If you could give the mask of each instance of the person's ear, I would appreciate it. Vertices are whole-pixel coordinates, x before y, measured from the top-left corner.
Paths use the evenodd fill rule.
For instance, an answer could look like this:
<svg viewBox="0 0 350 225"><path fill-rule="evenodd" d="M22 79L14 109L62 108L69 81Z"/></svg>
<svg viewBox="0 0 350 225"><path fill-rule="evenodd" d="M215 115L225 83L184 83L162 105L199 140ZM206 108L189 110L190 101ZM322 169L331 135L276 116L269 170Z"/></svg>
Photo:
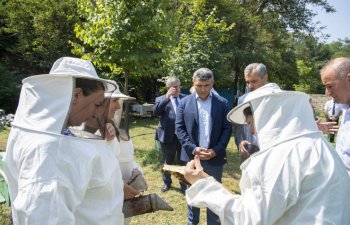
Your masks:
<svg viewBox="0 0 350 225"><path fill-rule="evenodd" d="M350 83L350 71L347 75L347 78Z"/></svg>
<svg viewBox="0 0 350 225"><path fill-rule="evenodd" d="M80 97L83 93L81 88L75 88L73 92L73 96L74 94L73 99L73 104L76 104Z"/></svg>
<svg viewBox="0 0 350 225"><path fill-rule="evenodd" d="M268 74L264 75L266 76L263 76L264 81L267 82L268 80Z"/></svg>

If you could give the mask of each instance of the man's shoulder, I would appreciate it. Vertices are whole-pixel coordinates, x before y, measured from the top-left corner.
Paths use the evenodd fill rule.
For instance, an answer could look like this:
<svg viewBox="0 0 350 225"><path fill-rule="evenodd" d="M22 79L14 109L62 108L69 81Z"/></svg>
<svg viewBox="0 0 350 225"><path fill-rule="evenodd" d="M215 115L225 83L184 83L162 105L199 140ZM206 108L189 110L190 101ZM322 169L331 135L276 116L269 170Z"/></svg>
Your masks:
<svg viewBox="0 0 350 225"><path fill-rule="evenodd" d="M159 100L166 98L166 97L165 93L164 95L159 95L161 96L156 97L156 101Z"/></svg>
<svg viewBox="0 0 350 225"><path fill-rule="evenodd" d="M191 94L190 95L186 95L182 97L184 98L181 98L181 102L187 103L188 102L194 99L195 99L195 95Z"/></svg>
<svg viewBox="0 0 350 225"><path fill-rule="evenodd" d="M333 104L333 100L328 100L327 102L326 100L325 106L328 106Z"/></svg>
<svg viewBox="0 0 350 225"><path fill-rule="evenodd" d="M249 93L245 93L245 94L239 97L237 102L238 104L238 105L242 104L244 100L248 94Z"/></svg>
<svg viewBox="0 0 350 225"><path fill-rule="evenodd" d="M219 95L217 95L213 94L212 97L214 99L216 99L220 102L222 102L226 104L228 101L227 99Z"/></svg>
<svg viewBox="0 0 350 225"><path fill-rule="evenodd" d="M179 95L181 99L189 95L181 93L179 94L181 95Z"/></svg>

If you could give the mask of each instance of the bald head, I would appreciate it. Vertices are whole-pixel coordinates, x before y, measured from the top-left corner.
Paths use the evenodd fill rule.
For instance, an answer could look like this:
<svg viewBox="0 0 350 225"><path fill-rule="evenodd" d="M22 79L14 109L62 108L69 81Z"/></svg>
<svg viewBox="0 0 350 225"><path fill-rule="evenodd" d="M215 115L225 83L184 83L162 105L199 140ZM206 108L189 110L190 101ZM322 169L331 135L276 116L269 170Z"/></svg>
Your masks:
<svg viewBox="0 0 350 225"><path fill-rule="evenodd" d="M332 60L327 63L322 67L321 74L326 70L329 69L333 69L338 79L342 79L343 80L347 79L347 76L350 72L350 58L343 57L339 57Z"/></svg>
<svg viewBox="0 0 350 225"><path fill-rule="evenodd" d="M321 79L323 84L325 88L325 94L334 98L335 102L343 104L347 104L350 105L350 58L342 57L333 59L324 65L321 71Z"/></svg>
<svg viewBox="0 0 350 225"><path fill-rule="evenodd" d="M264 64L260 63L252 63L247 66L244 71L244 76L246 83L246 84L250 91L253 91L263 86L268 83L268 77L266 67Z"/></svg>

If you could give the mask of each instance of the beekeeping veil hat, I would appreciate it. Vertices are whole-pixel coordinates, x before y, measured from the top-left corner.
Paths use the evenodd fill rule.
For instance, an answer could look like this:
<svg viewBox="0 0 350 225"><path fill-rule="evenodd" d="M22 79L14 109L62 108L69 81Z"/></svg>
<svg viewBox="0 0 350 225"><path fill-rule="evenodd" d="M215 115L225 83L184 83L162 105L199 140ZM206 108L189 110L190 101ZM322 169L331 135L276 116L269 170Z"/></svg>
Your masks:
<svg viewBox="0 0 350 225"><path fill-rule="evenodd" d="M105 91L110 93L114 91L117 87L115 82L111 80L107 80L105 79L99 78L94 67L91 62L86 60L70 57L63 57L57 60L56 60L51 69L49 73L51 77L52 76L71 76L77 78L91 79L95 80L100 81L105 85Z"/></svg>
<svg viewBox="0 0 350 225"><path fill-rule="evenodd" d="M230 122L238 124L245 124L245 117L243 113L244 109L250 106L250 101L256 99L256 98L260 98L264 96L274 94L272 93L277 93L282 91L278 85L274 83L269 83L265 85L248 94L247 95L242 103L233 109L228 113L227 118Z"/></svg>
<svg viewBox="0 0 350 225"><path fill-rule="evenodd" d="M116 127L117 127L119 134L119 138L122 140L129 140L129 133L128 129L129 125L128 124L129 120L127 107L128 107L129 100L130 101L134 100L135 98L124 94L121 92L119 87L117 84L118 88L112 93L105 93L105 98L116 99L118 99L120 107L120 109L116 110L112 118L111 119Z"/></svg>
<svg viewBox="0 0 350 225"><path fill-rule="evenodd" d="M26 78L21 82L23 83L19 103L13 124L16 126L32 130L51 133L61 134L64 130L74 96L75 82L75 78L80 78L99 81L104 85L106 92L111 92L115 90L116 86L112 81L99 78L91 62L82 59L69 57L64 57L57 60L53 65L49 74L37 75Z"/></svg>
<svg viewBox="0 0 350 225"><path fill-rule="evenodd" d="M31 76L23 80L19 103L8 140L6 149L5 166L9 183L11 199L21 210L13 210L13 217L19 221L28 220L28 214L23 212L30 212L30 221L55 221L59 224L100 224L102 220L104 224L122 224L124 216L122 212L123 198L123 183L119 165L114 153L112 143L108 142L101 137L95 138L90 138L66 132L71 130L67 123L75 97L76 83L81 82L80 77L93 83L94 88L98 83L97 99L90 103L89 95L84 95L84 105L88 106L92 114L95 109L101 107L94 102L103 100L103 84L106 91L112 91L116 88L113 82L99 78L92 64L88 61L76 58L64 57L55 62L49 74ZM82 112L88 117L91 113L86 113L86 109L83 107L78 113Z"/></svg>
<svg viewBox="0 0 350 225"><path fill-rule="evenodd" d="M116 85L117 88L112 92L106 92L105 94L105 98L118 98L124 100L134 100L135 98L124 94L121 92L119 87L115 81L111 81Z"/></svg>
<svg viewBox="0 0 350 225"><path fill-rule="evenodd" d="M245 117L243 111L247 106L251 108L254 120L254 126L258 144L261 151L285 141L289 140L311 133L319 132L315 122L312 107L310 101L310 97L304 93L293 91L283 91L275 84L269 83L248 94L241 105L237 106L228 113L227 118L230 122L240 124L245 123Z"/></svg>

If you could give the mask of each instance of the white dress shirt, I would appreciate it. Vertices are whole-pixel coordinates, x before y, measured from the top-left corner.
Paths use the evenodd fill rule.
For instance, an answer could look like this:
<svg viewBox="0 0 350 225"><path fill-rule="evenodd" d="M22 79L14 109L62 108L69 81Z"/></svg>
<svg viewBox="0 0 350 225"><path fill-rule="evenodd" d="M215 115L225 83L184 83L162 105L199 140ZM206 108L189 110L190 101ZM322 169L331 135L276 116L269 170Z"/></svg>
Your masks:
<svg viewBox="0 0 350 225"><path fill-rule="evenodd" d="M212 97L212 93L210 93L207 99L203 100L196 94L197 105L198 109L199 121L199 146L202 147L207 148L209 147L211 130L211 125L212 121L211 120L211 113Z"/></svg>

